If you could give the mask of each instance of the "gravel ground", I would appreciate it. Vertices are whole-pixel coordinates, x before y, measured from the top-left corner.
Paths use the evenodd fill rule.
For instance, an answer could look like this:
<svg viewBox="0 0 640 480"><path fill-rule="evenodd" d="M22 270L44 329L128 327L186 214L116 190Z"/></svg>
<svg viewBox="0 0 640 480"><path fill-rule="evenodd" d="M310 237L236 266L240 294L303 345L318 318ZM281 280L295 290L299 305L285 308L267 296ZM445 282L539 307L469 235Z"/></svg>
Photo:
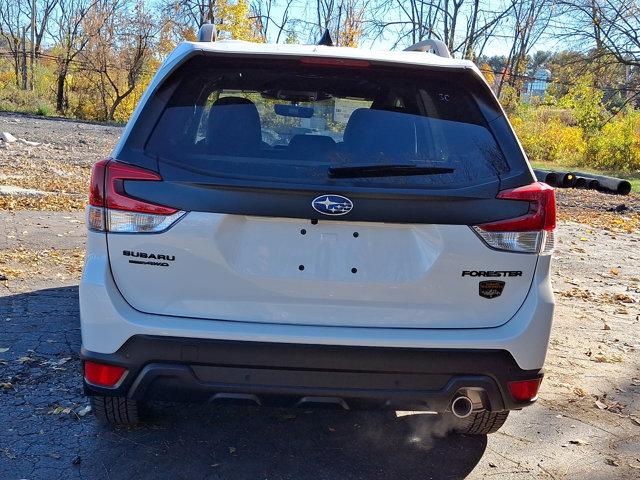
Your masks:
<svg viewBox="0 0 640 480"><path fill-rule="evenodd" d="M314 479L405 479L476 478L625 479L640 478L640 248L640 234L637 227L638 197L617 197L591 192L559 192L560 220L553 272L557 308L546 368L547 374L536 406L512 414L501 431L487 437L445 436L446 429L436 417L400 413L342 412L161 404L154 407L151 424L135 428L114 430L99 425L87 410L88 400L82 395L79 353L80 342L77 291L84 238L83 214L72 200L83 193L85 179L78 180L68 173L88 172L91 163L107 154L120 132L120 128L0 114L0 130L45 144L37 147L18 146L0 150L0 185L16 185L13 175L44 171L38 165L55 168L35 179L17 178L19 186L49 191L44 177L61 177L55 188L69 187L55 196L70 198L69 202L19 203L0 205L0 274L8 278L0 283L0 479L104 478L109 479L181 478ZM31 211L22 209L41 205L60 211ZM625 203L621 213L607 211Z"/></svg>

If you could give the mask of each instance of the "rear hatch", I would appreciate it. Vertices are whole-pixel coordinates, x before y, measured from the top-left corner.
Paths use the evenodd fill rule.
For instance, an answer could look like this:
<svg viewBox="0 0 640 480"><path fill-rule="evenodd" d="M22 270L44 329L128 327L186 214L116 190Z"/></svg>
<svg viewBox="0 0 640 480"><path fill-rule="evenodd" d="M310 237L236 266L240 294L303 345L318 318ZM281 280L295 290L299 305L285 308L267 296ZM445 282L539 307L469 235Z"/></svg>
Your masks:
<svg viewBox="0 0 640 480"><path fill-rule="evenodd" d="M513 221L540 215L538 193L504 197L505 184L533 182L522 154L513 159L515 139L482 82L464 70L448 71L397 67L310 58L288 60L235 57L193 57L175 71L153 95L115 161L103 162L105 217L112 274L123 297L137 310L155 314L234 321L308 325L416 328L475 328L502 325L515 314L528 293L544 237L541 225L525 228L536 232L514 233Z"/></svg>

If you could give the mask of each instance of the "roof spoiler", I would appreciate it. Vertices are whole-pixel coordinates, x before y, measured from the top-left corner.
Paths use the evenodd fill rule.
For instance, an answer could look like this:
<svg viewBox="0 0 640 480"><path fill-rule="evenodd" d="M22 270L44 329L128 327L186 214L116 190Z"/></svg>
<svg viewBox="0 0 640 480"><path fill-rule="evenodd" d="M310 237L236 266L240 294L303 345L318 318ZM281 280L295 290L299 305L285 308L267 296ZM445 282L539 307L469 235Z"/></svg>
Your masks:
<svg viewBox="0 0 640 480"><path fill-rule="evenodd" d="M198 42L215 42L217 37L216 27L211 22L207 22L200 27L198 37Z"/></svg>
<svg viewBox="0 0 640 480"><path fill-rule="evenodd" d="M436 39L427 39L414 44L403 51L412 51L417 52L432 53L441 57L446 58L451 58L451 55L447 46L444 42Z"/></svg>

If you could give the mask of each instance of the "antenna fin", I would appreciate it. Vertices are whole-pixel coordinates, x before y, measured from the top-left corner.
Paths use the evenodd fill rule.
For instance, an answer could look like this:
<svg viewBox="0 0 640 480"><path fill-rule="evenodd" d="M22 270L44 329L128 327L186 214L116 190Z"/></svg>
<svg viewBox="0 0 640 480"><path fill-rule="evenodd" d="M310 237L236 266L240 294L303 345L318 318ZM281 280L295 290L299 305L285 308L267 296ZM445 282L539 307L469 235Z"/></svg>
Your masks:
<svg viewBox="0 0 640 480"><path fill-rule="evenodd" d="M328 29L327 28L321 38L317 44L318 45L330 46L334 46L334 43L330 33Z"/></svg>

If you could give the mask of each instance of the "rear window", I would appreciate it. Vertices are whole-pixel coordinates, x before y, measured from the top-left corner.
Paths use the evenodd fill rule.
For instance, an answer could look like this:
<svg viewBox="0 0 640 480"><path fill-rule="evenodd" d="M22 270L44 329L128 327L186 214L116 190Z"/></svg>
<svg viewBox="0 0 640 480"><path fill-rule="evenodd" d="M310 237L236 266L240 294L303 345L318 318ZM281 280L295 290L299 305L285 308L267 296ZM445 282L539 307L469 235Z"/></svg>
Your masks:
<svg viewBox="0 0 640 480"><path fill-rule="evenodd" d="M250 184L272 182L314 186L387 187L391 188L456 187L485 183L508 171L508 166L475 101L462 79L456 80L456 75L410 69L368 66L349 68L303 64L293 61L217 58L196 57L174 73L179 84L160 116L145 146L145 152L158 159L160 168L179 178L181 170L206 177Z"/></svg>

